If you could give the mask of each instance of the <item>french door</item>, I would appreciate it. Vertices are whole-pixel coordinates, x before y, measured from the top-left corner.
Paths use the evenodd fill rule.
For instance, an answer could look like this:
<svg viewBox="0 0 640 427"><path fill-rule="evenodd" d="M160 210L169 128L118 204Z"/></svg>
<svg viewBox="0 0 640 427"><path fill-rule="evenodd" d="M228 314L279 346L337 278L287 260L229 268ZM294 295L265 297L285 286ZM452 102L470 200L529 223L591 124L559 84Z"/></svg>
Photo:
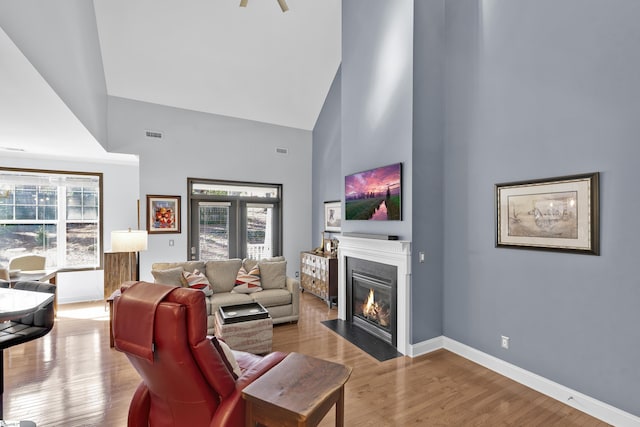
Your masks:
<svg viewBox="0 0 640 427"><path fill-rule="evenodd" d="M210 197L199 195L190 199L190 248L189 259L194 260L209 260L239 258L247 258L258 259L275 256L281 253L280 245L281 237L279 200L272 200L267 202L255 197Z"/></svg>

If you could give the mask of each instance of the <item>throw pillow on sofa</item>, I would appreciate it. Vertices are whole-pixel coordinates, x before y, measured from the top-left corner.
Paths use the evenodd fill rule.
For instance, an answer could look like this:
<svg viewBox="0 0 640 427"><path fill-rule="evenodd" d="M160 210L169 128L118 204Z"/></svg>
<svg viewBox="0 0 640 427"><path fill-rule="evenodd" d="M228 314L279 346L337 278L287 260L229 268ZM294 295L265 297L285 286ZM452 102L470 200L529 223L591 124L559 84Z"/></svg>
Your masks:
<svg viewBox="0 0 640 427"><path fill-rule="evenodd" d="M234 293L241 293L248 294L256 292L262 291L261 282L260 271L257 266L249 272L246 271L244 267L241 267L237 275L234 288L231 292Z"/></svg>
<svg viewBox="0 0 640 427"><path fill-rule="evenodd" d="M233 288L235 284L235 280L242 263L242 259L231 259L229 260L218 260L206 262L205 273L210 283L214 293L219 293L230 292Z"/></svg>
<svg viewBox="0 0 640 427"><path fill-rule="evenodd" d="M175 267L167 269L159 270L152 270L151 272L154 278L154 282L161 284L184 287L186 284L182 274L184 270L182 267Z"/></svg>
<svg viewBox="0 0 640 427"><path fill-rule="evenodd" d="M269 262L274 262L285 261L285 257L283 256L275 256L277 257L263 258L259 260L247 258L243 259L242 264L246 271L250 271L260 263Z"/></svg>
<svg viewBox="0 0 640 427"><path fill-rule="evenodd" d="M183 270L191 272L195 271L196 269L202 272L205 271L205 261L181 261L179 262L154 262L152 265L152 270L164 270L179 267L183 268Z"/></svg>
<svg viewBox="0 0 640 427"><path fill-rule="evenodd" d="M189 288L194 289L200 290L207 296L213 295L213 291L210 286L209 282L205 275L196 269L194 272L183 271L182 274Z"/></svg>
<svg viewBox="0 0 640 427"><path fill-rule="evenodd" d="M260 261L258 264L262 281L262 288L266 290L269 289L282 289L286 288L286 261L272 262L266 262Z"/></svg>

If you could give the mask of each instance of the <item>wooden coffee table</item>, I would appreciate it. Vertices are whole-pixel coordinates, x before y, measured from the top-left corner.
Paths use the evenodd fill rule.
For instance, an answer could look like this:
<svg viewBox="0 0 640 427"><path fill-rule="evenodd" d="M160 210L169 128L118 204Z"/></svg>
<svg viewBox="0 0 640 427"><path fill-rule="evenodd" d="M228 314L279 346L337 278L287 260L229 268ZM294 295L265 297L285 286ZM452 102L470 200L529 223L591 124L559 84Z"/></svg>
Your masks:
<svg viewBox="0 0 640 427"><path fill-rule="evenodd" d="M267 426L299 427L306 426L317 426L335 403L336 409L336 426L344 427L344 386L353 371L350 367L297 353L291 353L280 363L245 388L241 393L246 402L246 426L254 427L258 423Z"/></svg>

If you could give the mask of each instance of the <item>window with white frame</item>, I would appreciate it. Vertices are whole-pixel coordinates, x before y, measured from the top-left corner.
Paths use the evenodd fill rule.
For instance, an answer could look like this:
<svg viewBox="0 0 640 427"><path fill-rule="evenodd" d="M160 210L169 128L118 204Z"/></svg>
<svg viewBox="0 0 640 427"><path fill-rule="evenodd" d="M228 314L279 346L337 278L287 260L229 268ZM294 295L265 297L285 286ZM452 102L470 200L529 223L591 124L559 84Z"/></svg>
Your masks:
<svg viewBox="0 0 640 427"><path fill-rule="evenodd" d="M47 257L46 268L77 269L96 268L101 266L102 250L102 217L102 173L94 173L10 169L0 168L0 267L6 267L11 258L26 254L43 255Z"/></svg>

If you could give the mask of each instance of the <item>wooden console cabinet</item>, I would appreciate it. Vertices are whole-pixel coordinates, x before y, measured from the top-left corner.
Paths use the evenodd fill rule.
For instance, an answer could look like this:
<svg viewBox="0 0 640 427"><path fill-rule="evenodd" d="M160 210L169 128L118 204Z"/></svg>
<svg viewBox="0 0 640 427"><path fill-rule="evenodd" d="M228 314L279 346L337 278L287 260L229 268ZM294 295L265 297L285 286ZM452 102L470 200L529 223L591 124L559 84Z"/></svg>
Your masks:
<svg viewBox="0 0 640 427"><path fill-rule="evenodd" d="M303 291L307 291L323 299L330 307L334 304L338 304L338 261L336 257L321 255L316 254L312 252L301 252L300 280L301 286Z"/></svg>
<svg viewBox="0 0 640 427"><path fill-rule="evenodd" d="M121 288L120 287L122 283L128 281L136 280L136 252L104 252L104 297L105 299L109 298L114 291Z"/></svg>

